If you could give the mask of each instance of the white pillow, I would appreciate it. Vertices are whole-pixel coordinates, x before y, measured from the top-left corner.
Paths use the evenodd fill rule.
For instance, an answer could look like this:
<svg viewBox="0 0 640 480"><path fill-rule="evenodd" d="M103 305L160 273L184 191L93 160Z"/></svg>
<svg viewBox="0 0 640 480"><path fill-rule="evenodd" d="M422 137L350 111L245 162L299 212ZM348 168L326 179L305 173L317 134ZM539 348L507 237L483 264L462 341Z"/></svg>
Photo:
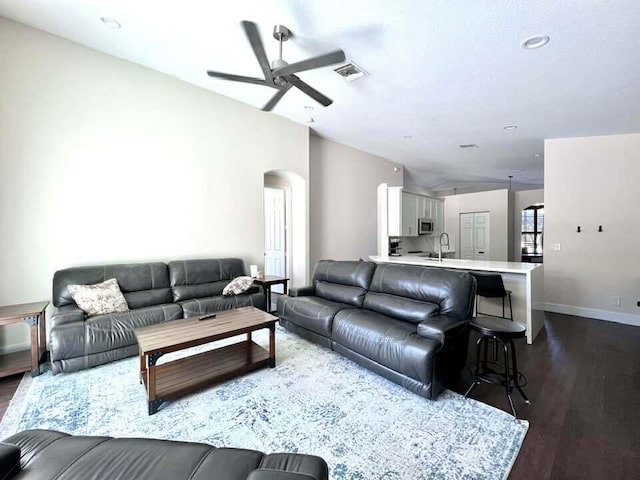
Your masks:
<svg viewBox="0 0 640 480"><path fill-rule="evenodd" d="M120 289L117 280L113 278L98 284L88 285L68 285L67 288L77 306L85 312L88 317L110 313L129 311L127 302Z"/></svg>
<svg viewBox="0 0 640 480"><path fill-rule="evenodd" d="M241 294L248 290L253 285L254 279L249 276L241 276L233 279L223 290L223 295L225 296L236 295Z"/></svg>

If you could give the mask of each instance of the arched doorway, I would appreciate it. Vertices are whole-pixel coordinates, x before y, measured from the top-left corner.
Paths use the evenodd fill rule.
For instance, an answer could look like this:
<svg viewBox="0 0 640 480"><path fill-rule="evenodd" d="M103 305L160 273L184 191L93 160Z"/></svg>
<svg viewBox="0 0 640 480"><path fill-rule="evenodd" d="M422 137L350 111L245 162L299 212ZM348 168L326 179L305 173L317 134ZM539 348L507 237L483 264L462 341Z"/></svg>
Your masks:
<svg viewBox="0 0 640 480"><path fill-rule="evenodd" d="M308 272L308 236L306 190L306 180L299 174L284 170L271 170L264 173L264 224L265 228L264 271L265 275L273 275L289 277L291 286L302 286L306 284ZM274 292L283 292L274 286Z"/></svg>

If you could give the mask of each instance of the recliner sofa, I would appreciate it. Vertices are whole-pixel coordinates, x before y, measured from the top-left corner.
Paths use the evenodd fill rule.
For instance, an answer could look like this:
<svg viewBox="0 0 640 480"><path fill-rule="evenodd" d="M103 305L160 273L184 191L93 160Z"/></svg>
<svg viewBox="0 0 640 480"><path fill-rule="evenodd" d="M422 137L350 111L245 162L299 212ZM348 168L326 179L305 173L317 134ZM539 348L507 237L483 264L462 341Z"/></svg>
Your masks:
<svg viewBox="0 0 640 480"><path fill-rule="evenodd" d="M0 480L112 480L116 479L149 480L328 480L328 466L322 458L312 455L281 453L266 455L258 451L233 448L216 448L206 444L135 438L119 438L88 436L72 436L59 432L44 430L27 430L5 439L0 445Z"/></svg>
<svg viewBox="0 0 640 480"><path fill-rule="evenodd" d="M394 264L378 264L362 261L337 261L323 260L316 265L312 286L290 289L289 294L278 297L277 312L281 325L307 339L330 348L361 365L428 399L435 399L449 382L455 379L465 365L469 338L469 323L472 313L476 286L475 279L468 273L434 268Z"/></svg>
<svg viewBox="0 0 640 480"><path fill-rule="evenodd" d="M138 349L133 330L143 326L249 305L266 310L266 297L261 287L253 287L242 295L222 296L222 290L232 279L247 274L244 262L237 258L220 259L182 260L165 263L146 263L77 267L56 271L53 278L53 299L54 309L50 318L49 346L53 373L76 371L138 354ZM116 278L129 306L129 311L102 315L86 318L84 312L78 308L67 289L68 284L96 284L111 278Z"/></svg>

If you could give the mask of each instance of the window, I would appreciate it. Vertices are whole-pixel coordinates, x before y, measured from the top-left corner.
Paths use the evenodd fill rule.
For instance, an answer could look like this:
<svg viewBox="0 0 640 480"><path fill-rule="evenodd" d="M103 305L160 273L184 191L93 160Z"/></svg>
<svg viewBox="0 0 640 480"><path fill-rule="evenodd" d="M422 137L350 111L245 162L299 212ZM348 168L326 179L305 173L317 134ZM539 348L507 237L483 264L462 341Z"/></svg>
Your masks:
<svg viewBox="0 0 640 480"><path fill-rule="evenodd" d="M543 253L544 205L536 205L527 208L522 211L522 238L521 242L522 252L522 261L541 261Z"/></svg>

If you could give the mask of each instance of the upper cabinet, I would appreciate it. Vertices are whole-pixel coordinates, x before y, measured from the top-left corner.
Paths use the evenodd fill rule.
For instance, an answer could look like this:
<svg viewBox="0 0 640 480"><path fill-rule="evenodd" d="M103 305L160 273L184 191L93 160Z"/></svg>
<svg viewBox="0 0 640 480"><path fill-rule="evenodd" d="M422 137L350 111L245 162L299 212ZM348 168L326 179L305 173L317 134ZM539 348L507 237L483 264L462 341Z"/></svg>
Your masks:
<svg viewBox="0 0 640 480"><path fill-rule="evenodd" d="M443 232L444 210L444 201L428 197L403 191L403 187L388 187L387 194L388 222L388 235L398 237L414 237L418 236L418 219L424 219L434 221L434 229L433 234L439 235Z"/></svg>
<svg viewBox="0 0 640 480"><path fill-rule="evenodd" d="M401 224L401 236L418 236L418 204L419 197L410 193L402 192L401 205L401 215L402 219Z"/></svg>

